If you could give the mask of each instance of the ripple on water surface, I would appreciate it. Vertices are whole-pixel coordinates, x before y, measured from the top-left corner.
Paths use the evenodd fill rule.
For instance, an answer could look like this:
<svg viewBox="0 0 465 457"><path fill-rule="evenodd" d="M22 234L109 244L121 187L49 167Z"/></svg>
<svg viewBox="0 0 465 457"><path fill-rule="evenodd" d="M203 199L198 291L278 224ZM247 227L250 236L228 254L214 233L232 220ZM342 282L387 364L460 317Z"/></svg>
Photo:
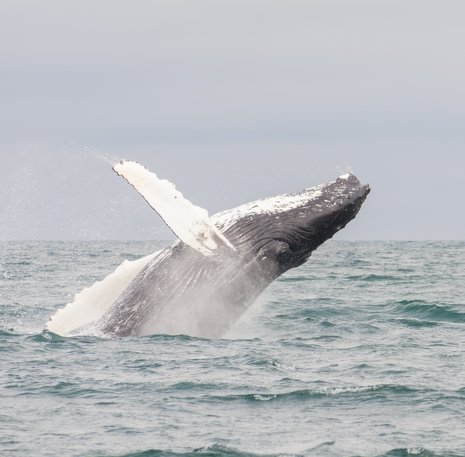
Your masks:
<svg viewBox="0 0 465 457"><path fill-rule="evenodd" d="M465 305L464 298L465 243L330 242L317 251L307 263L272 284L256 306L223 339L213 340L183 336L159 335L141 338L112 339L87 336L67 338L43 331L43 324L55 310L71 300L75 292L109 272L127 256L133 259L161 248L161 243L133 243L111 242L87 243L0 243L0 391L2 406L0 413L0 454L47 456L248 456L301 455L339 457L369 456L378 457L456 457L465 455L465 371Z"/></svg>

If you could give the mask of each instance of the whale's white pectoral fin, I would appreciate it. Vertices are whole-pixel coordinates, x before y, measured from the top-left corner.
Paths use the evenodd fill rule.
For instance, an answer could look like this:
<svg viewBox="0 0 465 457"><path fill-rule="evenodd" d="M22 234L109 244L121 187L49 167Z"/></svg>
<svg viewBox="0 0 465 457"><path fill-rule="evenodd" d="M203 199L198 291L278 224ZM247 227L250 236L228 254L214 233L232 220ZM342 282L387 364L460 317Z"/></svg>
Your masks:
<svg viewBox="0 0 465 457"><path fill-rule="evenodd" d="M214 224L206 210L193 204L180 193L170 181L158 178L156 174L151 172L139 163L131 161L121 161L112 166L115 172L126 179L144 198L149 204L161 217L176 235L185 243L204 255L213 255L218 248L225 247L231 250L235 250L233 246Z"/></svg>
<svg viewBox="0 0 465 457"><path fill-rule="evenodd" d="M51 316L49 322L45 325L45 329L54 333L64 336L68 335L72 332L98 321L111 306L118 297L143 268L153 259L158 256L161 251L154 253L137 260L132 261L126 260L102 280L96 282L90 287L86 288L74 296L74 301L68 304Z"/></svg>

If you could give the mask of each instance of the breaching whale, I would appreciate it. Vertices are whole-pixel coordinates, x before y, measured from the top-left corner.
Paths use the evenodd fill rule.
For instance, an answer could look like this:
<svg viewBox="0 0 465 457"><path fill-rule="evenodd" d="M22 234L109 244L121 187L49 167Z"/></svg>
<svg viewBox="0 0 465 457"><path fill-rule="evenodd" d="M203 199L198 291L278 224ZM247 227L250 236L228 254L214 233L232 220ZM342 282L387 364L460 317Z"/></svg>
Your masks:
<svg viewBox="0 0 465 457"><path fill-rule="evenodd" d="M114 170L128 181L160 215L179 239L174 245L132 263L127 261L108 277L76 296L75 301L56 313L46 325L47 330L64 335L73 334L86 328L110 336L135 336L159 333L211 337L222 336L272 281L290 269L303 265L317 247L330 238L355 217L370 191L370 186L362 184L352 173L341 176L332 182L298 192L255 201L208 217L207 211L192 204L168 181L160 179L140 164L130 161L121 161L114 165Z"/></svg>

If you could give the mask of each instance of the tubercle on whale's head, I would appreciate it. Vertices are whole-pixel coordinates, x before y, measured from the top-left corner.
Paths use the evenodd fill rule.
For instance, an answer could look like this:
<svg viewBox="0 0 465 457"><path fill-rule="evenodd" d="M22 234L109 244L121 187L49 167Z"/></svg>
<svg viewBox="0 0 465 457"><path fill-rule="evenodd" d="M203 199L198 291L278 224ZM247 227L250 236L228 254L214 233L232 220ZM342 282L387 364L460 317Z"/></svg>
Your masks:
<svg viewBox="0 0 465 457"><path fill-rule="evenodd" d="M315 249L347 225L357 214L370 191L370 187L362 183L351 173L339 177L336 181L296 193L284 195L251 203L235 210L235 215L239 220L227 230L226 234L239 249L255 257L266 273L273 279L279 276L289 269L299 266L307 260Z"/></svg>
<svg viewBox="0 0 465 457"><path fill-rule="evenodd" d="M281 253L280 271L284 272L305 262L316 248L329 239L346 226L357 214L370 191L370 186L362 184L352 173L340 177L335 181L320 187L320 194L315 198L310 198L308 203L289 211L285 216L286 223L281 226L280 250L284 251L283 242L287 244L288 251L285 256Z"/></svg>

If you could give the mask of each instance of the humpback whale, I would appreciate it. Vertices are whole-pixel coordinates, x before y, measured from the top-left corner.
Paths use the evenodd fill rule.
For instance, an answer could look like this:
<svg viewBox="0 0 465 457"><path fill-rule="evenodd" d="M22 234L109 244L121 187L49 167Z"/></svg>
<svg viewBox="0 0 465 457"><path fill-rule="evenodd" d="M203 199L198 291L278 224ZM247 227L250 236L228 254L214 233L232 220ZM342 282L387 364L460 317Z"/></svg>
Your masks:
<svg viewBox="0 0 465 457"><path fill-rule="evenodd" d="M78 295L74 302L56 313L46 325L47 330L65 335L87 328L108 336L137 336L160 333L210 337L221 337L249 307L271 282L290 269L303 265L317 247L330 238L356 216L371 189L363 184L351 173L338 177L335 181L301 191L256 201L210 216L206 210L191 203L168 181L160 179L140 164L130 161L120 161L113 166L114 171L128 181L169 226L179 239L172 246L132 263L127 262L102 281Z"/></svg>

